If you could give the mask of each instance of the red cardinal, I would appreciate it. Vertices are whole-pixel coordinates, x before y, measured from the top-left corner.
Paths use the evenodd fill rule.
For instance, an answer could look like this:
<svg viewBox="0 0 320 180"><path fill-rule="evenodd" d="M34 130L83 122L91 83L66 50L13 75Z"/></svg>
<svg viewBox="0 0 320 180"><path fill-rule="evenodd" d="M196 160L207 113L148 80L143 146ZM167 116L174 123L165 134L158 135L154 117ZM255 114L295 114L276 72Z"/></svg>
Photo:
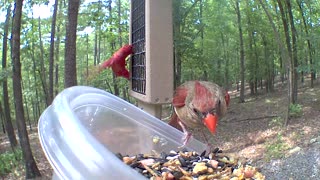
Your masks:
<svg viewBox="0 0 320 180"><path fill-rule="evenodd" d="M124 45L124 46L120 48L117 52L115 52L111 58L103 62L99 67L99 71L100 71L108 67L111 67L113 72L115 73L116 77L120 76L121 77L125 77L123 78L129 79L129 72L126 68L125 66L126 66L125 60L127 57L128 56L133 53L132 45Z"/></svg>
<svg viewBox="0 0 320 180"><path fill-rule="evenodd" d="M191 136L191 133L187 131L187 128L191 130L198 130L202 132L204 131L202 129L206 127L211 133L215 133L218 119L226 114L230 99L228 92L223 89L215 83L204 81L188 81L178 87L175 92L172 102L174 108L174 112L169 123L172 126L184 132L185 136L183 146L187 144ZM205 136L204 136L206 141L208 141Z"/></svg>

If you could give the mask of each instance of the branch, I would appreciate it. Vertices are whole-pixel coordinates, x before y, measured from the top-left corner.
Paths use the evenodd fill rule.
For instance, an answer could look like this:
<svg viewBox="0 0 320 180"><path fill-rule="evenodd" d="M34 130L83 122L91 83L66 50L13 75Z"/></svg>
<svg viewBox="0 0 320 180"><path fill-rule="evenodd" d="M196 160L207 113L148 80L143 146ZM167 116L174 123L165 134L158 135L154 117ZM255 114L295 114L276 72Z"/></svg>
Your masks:
<svg viewBox="0 0 320 180"><path fill-rule="evenodd" d="M201 32L202 30L203 32L203 30L205 26L206 25L202 25L196 34L191 38L191 42L193 42L198 36ZM188 48L186 48L180 53L183 54L187 51L185 50L188 50Z"/></svg>
<svg viewBox="0 0 320 180"><path fill-rule="evenodd" d="M0 33L0 36L5 37L4 33ZM12 40L10 38L6 37L7 40Z"/></svg>

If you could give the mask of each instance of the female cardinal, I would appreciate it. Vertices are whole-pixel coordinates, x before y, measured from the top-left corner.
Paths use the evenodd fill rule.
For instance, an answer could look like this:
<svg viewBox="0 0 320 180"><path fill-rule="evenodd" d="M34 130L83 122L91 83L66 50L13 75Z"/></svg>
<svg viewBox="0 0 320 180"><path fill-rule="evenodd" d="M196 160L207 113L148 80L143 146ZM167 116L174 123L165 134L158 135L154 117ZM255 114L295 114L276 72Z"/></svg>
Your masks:
<svg viewBox="0 0 320 180"><path fill-rule="evenodd" d="M203 81L188 81L179 86L176 90L172 102L174 109L174 111L169 124L170 125L184 132L185 136L183 140L183 147L187 144L191 136L191 133L187 131L187 128L191 130L198 130L202 132L204 127L208 128L211 133L215 133L217 122L219 118L226 114L230 99L229 93L216 84L211 82ZM209 142L204 135L206 141Z"/></svg>

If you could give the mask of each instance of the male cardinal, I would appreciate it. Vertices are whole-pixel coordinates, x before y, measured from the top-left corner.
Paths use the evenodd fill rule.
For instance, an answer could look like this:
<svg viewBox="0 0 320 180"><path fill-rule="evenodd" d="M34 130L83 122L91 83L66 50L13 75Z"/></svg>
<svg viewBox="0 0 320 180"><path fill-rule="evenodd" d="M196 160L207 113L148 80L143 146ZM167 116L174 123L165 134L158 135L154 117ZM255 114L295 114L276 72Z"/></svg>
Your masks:
<svg viewBox="0 0 320 180"><path fill-rule="evenodd" d="M204 127L208 128L211 133L215 133L218 119L225 115L230 101L230 97L227 91L226 91L215 83L204 81L188 81L179 86L176 90L173 98L172 103L174 110L173 114L169 123L172 126L184 132L185 136L183 139L183 147L187 144L192 134L187 130L198 130L202 132ZM204 135L205 141L209 142Z"/></svg>
<svg viewBox="0 0 320 180"><path fill-rule="evenodd" d="M116 77L120 76L121 77L125 77L123 78L129 79L129 72L126 68L125 65L126 65L125 61L126 57L133 53L132 45L124 45L124 46L120 48L117 52L114 53L112 57L102 63L99 67L99 72L108 67L111 67L113 72L115 73Z"/></svg>

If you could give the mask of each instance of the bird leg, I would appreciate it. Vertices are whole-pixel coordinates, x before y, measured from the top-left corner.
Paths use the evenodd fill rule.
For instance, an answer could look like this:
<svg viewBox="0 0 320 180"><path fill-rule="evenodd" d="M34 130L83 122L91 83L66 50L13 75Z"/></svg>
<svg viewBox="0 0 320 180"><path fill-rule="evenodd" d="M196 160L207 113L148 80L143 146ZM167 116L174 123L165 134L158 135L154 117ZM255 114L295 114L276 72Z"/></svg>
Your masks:
<svg viewBox="0 0 320 180"><path fill-rule="evenodd" d="M211 153L211 152L213 149L211 142L210 144L208 138L207 139L206 135L204 131L201 131L202 136L204 137L204 141L205 141L207 146L206 149L207 154Z"/></svg>
<svg viewBox="0 0 320 180"><path fill-rule="evenodd" d="M186 145L189 141L192 135L192 133L188 132L184 124L180 121L178 123L181 127L184 134L184 137L182 138L183 142L183 145L178 148L182 148L186 146Z"/></svg>

